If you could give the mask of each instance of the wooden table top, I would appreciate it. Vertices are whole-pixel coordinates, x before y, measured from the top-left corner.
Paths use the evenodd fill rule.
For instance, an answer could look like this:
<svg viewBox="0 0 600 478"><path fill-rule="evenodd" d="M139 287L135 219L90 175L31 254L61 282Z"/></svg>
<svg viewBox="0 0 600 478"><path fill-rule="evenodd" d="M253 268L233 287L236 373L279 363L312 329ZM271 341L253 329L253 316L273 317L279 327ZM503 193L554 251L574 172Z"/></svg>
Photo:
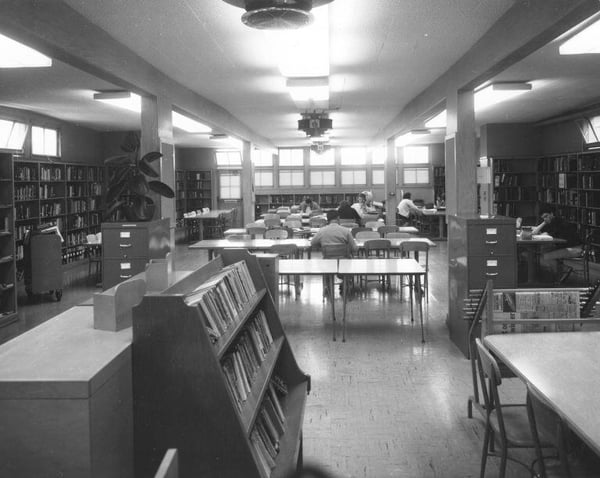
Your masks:
<svg viewBox="0 0 600 478"><path fill-rule="evenodd" d="M431 247L435 247L438 245L429 239L424 237L411 237L407 238L387 238L390 242L391 248L399 248L403 242L425 242ZM363 249L365 240L356 239L357 246Z"/></svg>
<svg viewBox="0 0 600 478"><path fill-rule="evenodd" d="M342 275L349 274L349 275L360 274L391 274L395 275L408 274L425 274L425 269L413 259L404 259L371 258L367 259L339 259L338 273Z"/></svg>
<svg viewBox="0 0 600 478"><path fill-rule="evenodd" d="M336 274L338 270L338 259L279 259L279 274L286 275L288 274L309 275Z"/></svg>
<svg viewBox="0 0 600 478"><path fill-rule="evenodd" d="M596 453L600 455L600 415L595 408L600 398L600 332L558 332L556 333L536 333L489 335L485 337L484 342L494 353L522 379L538 391L569 425Z"/></svg>
<svg viewBox="0 0 600 478"><path fill-rule="evenodd" d="M307 249L311 247L309 239L301 238L292 238L290 239L279 239L275 240L271 239L248 239L242 240L212 239L202 240L188 246L191 249L210 249L233 248L243 248L259 250L269 249L272 245L281 244L294 244L301 249Z"/></svg>

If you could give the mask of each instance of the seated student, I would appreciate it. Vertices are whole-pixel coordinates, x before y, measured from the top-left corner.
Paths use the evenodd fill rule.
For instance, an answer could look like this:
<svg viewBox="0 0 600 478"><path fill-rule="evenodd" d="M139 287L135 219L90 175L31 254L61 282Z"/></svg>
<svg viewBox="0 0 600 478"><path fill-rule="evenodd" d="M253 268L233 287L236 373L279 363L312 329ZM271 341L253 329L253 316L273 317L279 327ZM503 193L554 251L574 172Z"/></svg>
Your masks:
<svg viewBox="0 0 600 478"><path fill-rule="evenodd" d="M383 203L375 201L374 200L373 195L371 191L364 191L360 194L364 194L365 196L366 209L368 213L376 213L380 212L383 208Z"/></svg>
<svg viewBox="0 0 600 478"><path fill-rule="evenodd" d="M552 273L555 280L558 280L557 274L559 271L559 263L560 259L576 257L581 256L583 247L582 242L578 236L575 224L569 223L562 218L555 216L551 209L544 209L541 215L543 221L537 226L532 229L532 234L546 233L554 238L558 238L566 240L565 247L544 252L541 257L540 265L549 269Z"/></svg>
<svg viewBox="0 0 600 478"><path fill-rule="evenodd" d="M318 230L311 240L311 247L315 248L319 248L327 244L347 244L349 249L354 252L358 248L350 229L339 224L339 214L337 210L331 210L327 212L328 224Z"/></svg>
<svg viewBox="0 0 600 478"><path fill-rule="evenodd" d="M411 214L416 215L423 215L423 213L412 201L410 191L403 194L403 198L400 202L397 207L399 218L399 225L401 226L409 222Z"/></svg>
<svg viewBox="0 0 600 478"><path fill-rule="evenodd" d="M348 201L342 200L339 205L338 210L339 215L339 219L350 219L359 224L361 223L361 217L357 211L352 207Z"/></svg>
<svg viewBox="0 0 600 478"><path fill-rule="evenodd" d="M300 208L300 212L304 214L309 214L314 211L320 210L321 209L319 205L319 204L314 201L308 196L306 196L299 206Z"/></svg>
<svg viewBox="0 0 600 478"><path fill-rule="evenodd" d="M355 203L351 206L360 216L362 219L362 216L368 213L366 201L366 195L363 193L359 193L357 197L357 202Z"/></svg>

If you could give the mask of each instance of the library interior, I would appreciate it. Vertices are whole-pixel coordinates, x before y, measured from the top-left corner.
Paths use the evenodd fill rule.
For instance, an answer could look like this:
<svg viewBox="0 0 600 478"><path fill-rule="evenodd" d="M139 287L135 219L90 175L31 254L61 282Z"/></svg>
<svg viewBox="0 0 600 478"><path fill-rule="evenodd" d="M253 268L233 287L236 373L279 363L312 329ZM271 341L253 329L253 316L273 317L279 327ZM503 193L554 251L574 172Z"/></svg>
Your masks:
<svg viewBox="0 0 600 478"><path fill-rule="evenodd" d="M0 476L23 478L64 477L384 478L600 476L600 419L594 407L600 396L600 97L599 89L600 3L596 0L377 0L208 0L171 3L157 0L0 0L0 467Z"/></svg>

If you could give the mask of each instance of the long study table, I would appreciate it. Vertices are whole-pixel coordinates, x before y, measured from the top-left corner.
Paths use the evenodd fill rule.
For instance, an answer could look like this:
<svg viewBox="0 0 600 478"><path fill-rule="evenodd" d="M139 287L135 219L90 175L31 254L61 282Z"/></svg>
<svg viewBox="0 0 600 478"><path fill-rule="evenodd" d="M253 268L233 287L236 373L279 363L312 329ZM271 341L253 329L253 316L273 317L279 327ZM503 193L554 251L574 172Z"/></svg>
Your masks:
<svg viewBox="0 0 600 478"><path fill-rule="evenodd" d="M191 249L207 250L209 260L212 260L215 250L226 249L224 248L247 249L250 251L268 251L273 245L282 244L295 244L301 252L308 252L310 258L310 251L311 247L309 239L301 238L294 238L290 239L250 239L240 240L214 239L202 240L188 246Z"/></svg>
<svg viewBox="0 0 600 478"><path fill-rule="evenodd" d="M558 245L565 244L567 240L544 235L538 236L534 236L530 239L523 239L517 234L517 249L525 252L527 263L527 283L531 284L536 281L537 271L537 264L536 257L543 247L553 246L554 247Z"/></svg>
<svg viewBox="0 0 600 478"><path fill-rule="evenodd" d="M596 454L600 455L600 416L596 408L600 394L600 332L581 332L531 333L489 335L485 337L484 342L488 348L518 376L540 393L569 426Z"/></svg>

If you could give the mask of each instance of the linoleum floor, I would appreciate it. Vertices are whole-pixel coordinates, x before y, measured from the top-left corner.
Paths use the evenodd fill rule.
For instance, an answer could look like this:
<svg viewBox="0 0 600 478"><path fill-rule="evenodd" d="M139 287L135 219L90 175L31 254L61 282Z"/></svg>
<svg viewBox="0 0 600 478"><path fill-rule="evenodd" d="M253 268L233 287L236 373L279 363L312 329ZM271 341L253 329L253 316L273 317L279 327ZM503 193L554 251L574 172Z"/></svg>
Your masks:
<svg viewBox="0 0 600 478"><path fill-rule="evenodd" d="M430 251L429 302L425 309L425 344L421 343L419 322L411 323L406 289L402 301L398 292L383 293L376 285L370 285L367 294L353 297L348 308L347 342L332 341L330 303L323 301L321 278L303 277L303 290L298 297L282 288L279 302L281 320L300 367L311 376L312 389L307 401L304 423L304 462L317 467L333 478L436 477L458 478L479 476L483 426L480 418L467 419L467 398L471 391L470 363L449 340L445 322L448 308L447 242L440 242ZM85 266L72 269L65 275L63 299L60 303L46 298L34 303L28 301L23 290L19 295L20 332L25 331L69 308L88 299L97 289ZM185 245L178 245L174 255L176 269L189 270L207 262L206 251L189 251ZM509 463L508 477L520 478L530 476L523 468ZM510 382L508 397L522 399L522 385ZM498 460L489 459L487 477L498 476ZM341 300L336 289L336 307L340 310Z"/></svg>

